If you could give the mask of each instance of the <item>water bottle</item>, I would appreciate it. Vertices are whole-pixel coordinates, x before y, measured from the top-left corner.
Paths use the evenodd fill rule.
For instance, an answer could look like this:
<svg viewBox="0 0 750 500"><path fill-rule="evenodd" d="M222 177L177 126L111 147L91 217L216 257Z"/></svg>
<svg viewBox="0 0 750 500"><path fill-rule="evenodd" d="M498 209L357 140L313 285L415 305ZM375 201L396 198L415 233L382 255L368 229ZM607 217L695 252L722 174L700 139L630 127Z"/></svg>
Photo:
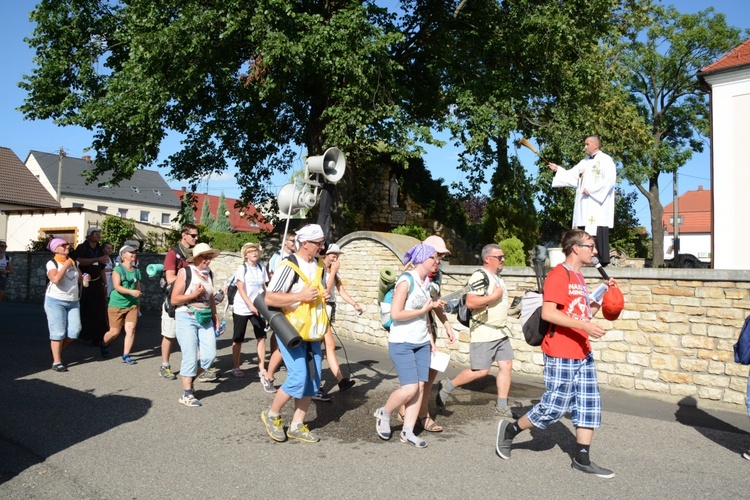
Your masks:
<svg viewBox="0 0 750 500"><path fill-rule="evenodd" d="M215 333L217 338L223 334L225 332L226 328L226 321L222 321L219 326L218 329L215 330Z"/></svg>

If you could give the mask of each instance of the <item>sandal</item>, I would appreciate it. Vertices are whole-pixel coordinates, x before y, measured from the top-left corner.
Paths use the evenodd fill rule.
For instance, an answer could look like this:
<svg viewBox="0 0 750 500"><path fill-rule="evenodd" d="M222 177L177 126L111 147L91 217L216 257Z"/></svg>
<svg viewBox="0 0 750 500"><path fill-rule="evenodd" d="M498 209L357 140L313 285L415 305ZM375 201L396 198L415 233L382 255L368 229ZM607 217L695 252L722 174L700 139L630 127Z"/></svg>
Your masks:
<svg viewBox="0 0 750 500"><path fill-rule="evenodd" d="M412 433L407 436L402 430L400 437L401 442L409 444L417 448L427 448L427 443Z"/></svg>
<svg viewBox="0 0 750 500"><path fill-rule="evenodd" d="M444 430L442 426L438 424L432 419L428 416L424 416L426 417L421 417L417 419L417 425L423 429L428 432L434 433L438 433ZM428 425L428 419L430 423Z"/></svg>
<svg viewBox="0 0 750 500"><path fill-rule="evenodd" d="M234 377L241 378L246 376L245 372L244 372L239 368L233 368L232 370L232 374Z"/></svg>

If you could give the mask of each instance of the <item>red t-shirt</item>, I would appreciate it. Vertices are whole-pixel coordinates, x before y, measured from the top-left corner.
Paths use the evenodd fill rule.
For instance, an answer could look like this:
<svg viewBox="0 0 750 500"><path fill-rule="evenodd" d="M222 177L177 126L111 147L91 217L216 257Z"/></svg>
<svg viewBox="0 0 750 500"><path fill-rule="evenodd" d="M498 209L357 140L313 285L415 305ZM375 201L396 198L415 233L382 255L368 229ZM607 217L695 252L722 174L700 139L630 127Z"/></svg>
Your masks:
<svg viewBox="0 0 750 500"><path fill-rule="evenodd" d="M164 266L164 272L171 270L176 272L180 269L188 266L189 264L182 255L179 255L176 253L174 248L172 248L166 254L163 266Z"/></svg>
<svg viewBox="0 0 750 500"><path fill-rule="evenodd" d="M557 310L562 310L567 316L586 322L590 321L589 314L588 289L585 284L584 277L572 270L566 269L562 263L553 269L546 278L543 290L544 301L557 303ZM554 325L554 336L546 335L541 346L543 352L549 356L568 359L584 359L591 351L591 346L587 334L581 330Z"/></svg>

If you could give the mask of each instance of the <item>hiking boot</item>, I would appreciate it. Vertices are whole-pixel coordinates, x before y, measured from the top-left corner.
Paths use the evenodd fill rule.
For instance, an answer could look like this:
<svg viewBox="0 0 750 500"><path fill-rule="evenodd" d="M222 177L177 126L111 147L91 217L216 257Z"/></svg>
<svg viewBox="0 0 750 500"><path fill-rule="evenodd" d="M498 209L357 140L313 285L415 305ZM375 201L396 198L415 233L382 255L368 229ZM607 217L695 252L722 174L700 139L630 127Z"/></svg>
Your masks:
<svg viewBox="0 0 750 500"><path fill-rule="evenodd" d="M166 379L170 380L174 380L177 378L174 374L171 369L171 366L167 365L168 366L161 366L160 369L160 376Z"/></svg>
<svg viewBox="0 0 750 500"><path fill-rule="evenodd" d="M265 376L261 376L260 380L263 386L263 388L266 393L272 393L270 394L277 392L277 390L274 386L273 381L269 380Z"/></svg>
<svg viewBox="0 0 750 500"><path fill-rule="evenodd" d="M306 424L304 424L297 429L293 430L289 429L286 434L288 438L296 439L304 442L311 443L317 443L321 439L311 432Z"/></svg>
<svg viewBox="0 0 750 500"><path fill-rule="evenodd" d="M501 418L510 419L514 419L511 408L506 406L502 408L496 405L494 408L494 411L495 415Z"/></svg>
<svg viewBox="0 0 750 500"><path fill-rule="evenodd" d="M269 415L270 408L261 412L261 419L269 436L275 441L279 442L283 442L287 439L283 429L283 419L279 416L272 419Z"/></svg>
<svg viewBox="0 0 750 500"><path fill-rule="evenodd" d="M613 471L601 467L592 462L587 465L583 465L576 461L576 459L574 458L571 465L572 468L586 473L593 474L601 478L612 478L616 475Z"/></svg>
<svg viewBox="0 0 750 500"><path fill-rule="evenodd" d="M343 392L349 389L353 386L355 385L356 381L347 378L343 378L338 384L340 393L341 392Z"/></svg>
<svg viewBox="0 0 750 500"><path fill-rule="evenodd" d="M57 372L66 372L69 370L61 363L56 363L52 365L52 370L56 371Z"/></svg>
<svg viewBox="0 0 750 500"><path fill-rule="evenodd" d="M512 439L508 439L505 437L506 431L511 422L508 420L502 419L499 423L497 432L496 443L496 452L501 458L506 460L511 458Z"/></svg>
<svg viewBox="0 0 750 500"><path fill-rule="evenodd" d="M201 402L196 398L193 393L191 393L182 396L179 400L180 403L186 406L191 407L198 407L202 406Z"/></svg>
<svg viewBox="0 0 750 500"><path fill-rule="evenodd" d="M311 399L315 401L328 402L332 401L332 396L322 391L318 391Z"/></svg>
<svg viewBox="0 0 750 500"><path fill-rule="evenodd" d="M217 380L219 376L215 373L210 371L204 371L202 374L197 377L197 381L200 382L213 382Z"/></svg>

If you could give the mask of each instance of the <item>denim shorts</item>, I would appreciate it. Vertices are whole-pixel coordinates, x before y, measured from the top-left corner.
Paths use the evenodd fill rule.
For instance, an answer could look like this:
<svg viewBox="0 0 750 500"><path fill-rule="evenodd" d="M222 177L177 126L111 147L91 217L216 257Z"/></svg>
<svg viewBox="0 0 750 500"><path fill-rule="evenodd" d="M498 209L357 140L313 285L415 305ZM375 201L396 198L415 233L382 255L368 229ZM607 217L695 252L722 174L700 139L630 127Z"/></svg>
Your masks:
<svg viewBox="0 0 750 500"><path fill-rule="evenodd" d="M81 330L80 301L66 301L46 296L45 297L44 307L47 318L50 335L50 340L57 341L61 341L66 338L77 339Z"/></svg>
<svg viewBox="0 0 750 500"><path fill-rule="evenodd" d="M175 317L176 325L176 337L182 352L182 359L180 371L180 375L187 377L193 377L197 375L198 367L198 353L200 353L200 365L203 370L210 368L216 356L216 338L213 325L210 321L208 326L203 326L196 320L194 316L186 311L176 311Z"/></svg>
<svg viewBox="0 0 750 500"><path fill-rule="evenodd" d="M423 382L428 380L431 355L431 346L429 342L420 344L408 343L389 343L389 354L397 372L401 386Z"/></svg>
<svg viewBox="0 0 750 500"><path fill-rule="evenodd" d="M285 346L283 342L278 342L279 349L282 355L287 371L287 378L281 388L286 394L294 398L299 399L315 395L320 389L322 364L321 347L321 342L303 342L295 348L290 349Z"/></svg>

